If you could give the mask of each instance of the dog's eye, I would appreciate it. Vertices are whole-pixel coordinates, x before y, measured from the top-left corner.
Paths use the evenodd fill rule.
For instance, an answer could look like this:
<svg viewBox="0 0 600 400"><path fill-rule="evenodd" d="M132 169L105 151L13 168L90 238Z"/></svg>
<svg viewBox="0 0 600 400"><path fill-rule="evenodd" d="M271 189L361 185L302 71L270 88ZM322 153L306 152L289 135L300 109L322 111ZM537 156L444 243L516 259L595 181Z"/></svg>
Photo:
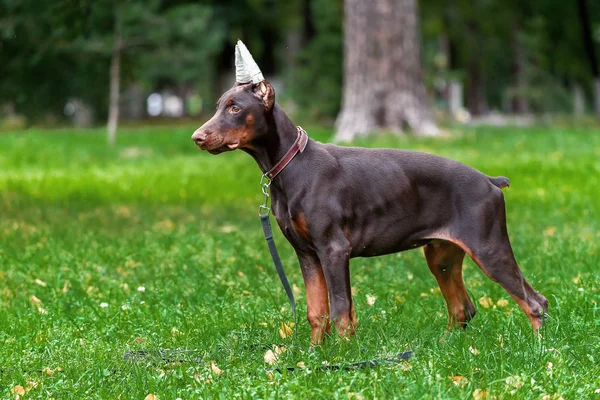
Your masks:
<svg viewBox="0 0 600 400"><path fill-rule="evenodd" d="M230 112L236 114L234 113L239 113L241 111L239 107L234 105L232 106L231 106L229 110Z"/></svg>

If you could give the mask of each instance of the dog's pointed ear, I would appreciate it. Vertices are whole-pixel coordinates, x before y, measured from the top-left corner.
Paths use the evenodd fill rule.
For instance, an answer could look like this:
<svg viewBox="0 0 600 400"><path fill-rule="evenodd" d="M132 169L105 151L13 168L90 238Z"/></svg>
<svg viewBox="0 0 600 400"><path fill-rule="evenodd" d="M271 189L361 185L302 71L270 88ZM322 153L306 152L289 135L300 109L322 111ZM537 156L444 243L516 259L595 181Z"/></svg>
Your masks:
<svg viewBox="0 0 600 400"><path fill-rule="evenodd" d="M261 100L267 111L271 111L275 103L275 92L273 88L269 82L264 80L254 85L253 91L256 96Z"/></svg>

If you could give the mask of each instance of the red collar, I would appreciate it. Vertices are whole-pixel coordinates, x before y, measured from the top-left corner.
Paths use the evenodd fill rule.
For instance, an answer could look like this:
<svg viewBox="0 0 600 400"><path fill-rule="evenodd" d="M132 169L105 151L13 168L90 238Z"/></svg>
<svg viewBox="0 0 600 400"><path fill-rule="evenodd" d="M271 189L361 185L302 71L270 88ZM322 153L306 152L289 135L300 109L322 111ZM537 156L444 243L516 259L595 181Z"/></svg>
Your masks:
<svg viewBox="0 0 600 400"><path fill-rule="evenodd" d="M273 180L276 176L284 170L284 169L292 160L297 154L303 152L307 144L308 140L308 136L304 129L298 126L297 128L298 132L298 136L293 144L280 161L275 164L276 165L264 174L269 180Z"/></svg>

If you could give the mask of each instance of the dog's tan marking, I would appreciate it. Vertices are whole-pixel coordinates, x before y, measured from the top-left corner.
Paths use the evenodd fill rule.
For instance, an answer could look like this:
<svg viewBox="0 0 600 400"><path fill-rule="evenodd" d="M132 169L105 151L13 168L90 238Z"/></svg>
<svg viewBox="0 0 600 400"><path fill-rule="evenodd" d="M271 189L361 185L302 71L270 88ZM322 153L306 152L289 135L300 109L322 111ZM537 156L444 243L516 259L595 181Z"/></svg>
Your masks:
<svg viewBox="0 0 600 400"><path fill-rule="evenodd" d="M474 314L474 306L469 298L464 285L462 274L462 263L464 258L465 252L457 245L447 241L435 241L424 246L424 252L429 268L435 277L446 302L448 314L448 331L454 326L462 326L471 319Z"/></svg>
<svg viewBox="0 0 600 400"><path fill-rule="evenodd" d="M526 301L519 298L509 293L511 296L525 313L529 319L533 327L534 331L536 331L542 326L542 322L540 321L539 316L536 315L532 309L527 303Z"/></svg>
<svg viewBox="0 0 600 400"><path fill-rule="evenodd" d="M317 268L311 276L305 280L305 286L307 302L307 318L311 327L311 345L318 345L322 343L324 332L329 333L330 329L328 293L326 282L321 268Z"/></svg>
<svg viewBox="0 0 600 400"><path fill-rule="evenodd" d="M294 229L302 238L306 240L310 240L310 235L309 235L307 222L303 213L299 213L298 215L292 217L291 222Z"/></svg>

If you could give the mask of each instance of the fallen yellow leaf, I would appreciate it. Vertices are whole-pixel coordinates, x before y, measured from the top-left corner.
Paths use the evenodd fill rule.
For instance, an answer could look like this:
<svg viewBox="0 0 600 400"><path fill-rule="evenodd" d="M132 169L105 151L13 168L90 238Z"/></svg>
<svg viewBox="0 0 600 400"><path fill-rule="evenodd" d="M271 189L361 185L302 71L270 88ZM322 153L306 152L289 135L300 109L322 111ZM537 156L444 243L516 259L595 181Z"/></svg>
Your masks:
<svg viewBox="0 0 600 400"><path fill-rule="evenodd" d="M141 266L141 264L133 260L129 259L125 262L125 266L128 268L137 268L135 267Z"/></svg>
<svg viewBox="0 0 600 400"><path fill-rule="evenodd" d="M494 302L489 298L484 296L479 299L479 301L480 305L485 308L489 308L493 306L494 304Z"/></svg>
<svg viewBox="0 0 600 400"><path fill-rule="evenodd" d="M60 291L60 292L64 294L65 293L70 289L71 285L69 280L65 280L63 287Z"/></svg>
<svg viewBox="0 0 600 400"><path fill-rule="evenodd" d="M524 383L520 376L516 375L518 376L510 376L505 379L505 383L507 387L511 387L517 389L521 388L524 384Z"/></svg>
<svg viewBox="0 0 600 400"><path fill-rule="evenodd" d="M349 392L347 395L348 399L352 399L363 400L364 398L364 397L361 393Z"/></svg>
<svg viewBox="0 0 600 400"><path fill-rule="evenodd" d="M468 384L468 380L466 377L462 376L449 376L449 379L451 379L455 385L461 388Z"/></svg>
<svg viewBox="0 0 600 400"><path fill-rule="evenodd" d="M376 298L375 296L368 295L366 296L367 302L367 303L369 306L373 306L375 304Z"/></svg>
<svg viewBox="0 0 600 400"><path fill-rule="evenodd" d="M215 362L216 361L212 361L211 364L211 368L214 373L218 375L219 375L223 373L223 370L220 369Z"/></svg>
<svg viewBox="0 0 600 400"><path fill-rule="evenodd" d="M169 219L155 223L153 226L155 229L166 230L172 230L177 226Z"/></svg>
<svg viewBox="0 0 600 400"><path fill-rule="evenodd" d="M30 302L34 305L36 306L40 306L42 303L42 301L34 295L33 294L30 298Z"/></svg>
<svg viewBox="0 0 600 400"><path fill-rule="evenodd" d="M279 329L279 334L282 339L284 339L289 336L292 336L293 332L291 328L286 324L282 322L281 325L281 327Z"/></svg>
<svg viewBox="0 0 600 400"><path fill-rule="evenodd" d="M482 400L487 398L489 394L489 392L488 391L484 391L480 389L475 389L472 394L474 400Z"/></svg>
<svg viewBox="0 0 600 400"><path fill-rule="evenodd" d="M151 393L149 394L145 397L145 400L160 400L159 397Z"/></svg>
<svg viewBox="0 0 600 400"><path fill-rule="evenodd" d="M25 393L25 389L20 385L15 385L11 390L12 393L19 395L24 395Z"/></svg>
<svg viewBox="0 0 600 400"><path fill-rule="evenodd" d="M498 300L496 304L500 307L504 307L508 306L509 303L508 300L504 299L499 299L501 300Z"/></svg>
<svg viewBox="0 0 600 400"><path fill-rule="evenodd" d="M26 391L30 391L32 389L36 388L38 386L39 382L31 381L32 380L27 380L25 389Z"/></svg>
<svg viewBox="0 0 600 400"><path fill-rule="evenodd" d="M51 369L50 367L46 367L42 369L42 373L48 375L48 376L52 376L56 374L57 372L61 372L62 370L62 368L58 367L54 369Z"/></svg>
<svg viewBox="0 0 600 400"><path fill-rule="evenodd" d="M273 365L274 364L278 362L278 358L276 354L271 350L269 350L265 353L264 358L265 363Z"/></svg>

